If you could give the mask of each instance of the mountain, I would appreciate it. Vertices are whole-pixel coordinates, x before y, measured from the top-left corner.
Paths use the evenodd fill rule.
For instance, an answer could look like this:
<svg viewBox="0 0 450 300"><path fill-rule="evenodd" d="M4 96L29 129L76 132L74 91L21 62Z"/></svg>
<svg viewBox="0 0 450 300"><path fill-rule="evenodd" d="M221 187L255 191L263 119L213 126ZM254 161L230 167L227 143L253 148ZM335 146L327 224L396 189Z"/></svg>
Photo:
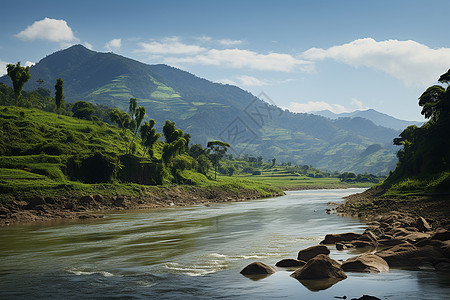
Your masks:
<svg viewBox="0 0 450 300"><path fill-rule="evenodd" d="M61 77L64 81L64 92L66 101L74 102L81 100L128 110L129 98L137 98L138 105L146 107L147 117L155 119L160 130L166 119L176 122L176 126L192 135L192 143L201 143L204 147L208 140L219 139L228 143L232 146L230 151L234 156L247 154L255 156L262 155L265 160L276 158L278 162L290 162L307 165L332 171L350 171L360 173L387 174L395 165L397 159L392 141L398 135L399 131L375 125L372 121L362 118L349 118L333 120L318 115L293 113L270 104L235 86L216 83L198 77L185 71L162 64L149 65L112 53L100 53L89 50L80 45L76 45L49 55L31 67L31 80L25 84L25 90L33 90L39 87L37 80L43 79L42 87L52 91L57 78ZM10 77L2 76L0 82L11 85Z"/></svg>
<svg viewBox="0 0 450 300"><path fill-rule="evenodd" d="M423 122L410 121L398 119L383 113L377 111L373 109L369 109L363 111L357 110L353 112L336 114L328 110L326 110L311 112L314 114L326 117L331 119L346 118L351 118L358 117L367 119L371 121L375 124L381 126L398 130L403 130L407 127L411 125L422 126Z"/></svg>

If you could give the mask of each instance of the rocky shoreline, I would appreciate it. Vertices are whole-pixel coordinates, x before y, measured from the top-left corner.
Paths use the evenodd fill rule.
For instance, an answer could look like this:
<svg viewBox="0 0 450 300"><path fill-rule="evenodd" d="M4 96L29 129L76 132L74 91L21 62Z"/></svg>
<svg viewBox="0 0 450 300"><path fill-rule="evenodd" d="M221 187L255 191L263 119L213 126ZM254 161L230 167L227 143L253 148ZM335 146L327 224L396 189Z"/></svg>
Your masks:
<svg viewBox="0 0 450 300"><path fill-rule="evenodd" d="M362 193L348 196L345 202L337 208L338 213L365 218L367 225L366 229L362 234L350 232L334 234L327 234L320 244L299 251L296 259L292 258L283 259L273 267L260 262L255 262L242 269L241 274L251 277L258 276L265 277L277 272L277 268L282 269L295 270L291 275L310 290L315 291L327 289L338 282L347 278L346 272L353 272L376 273L386 272L391 268L398 268L416 270L434 270L440 272L450 272L450 234L447 198L435 197L417 199L412 206L411 199L403 199L406 201L393 201L385 198L375 202L370 201L382 194L381 189L370 189ZM343 261L336 261L329 257L330 247L340 251L351 251L355 250L360 254ZM360 299L380 299L376 297L364 295ZM394 207L403 211L393 211Z"/></svg>
<svg viewBox="0 0 450 300"><path fill-rule="evenodd" d="M380 187L374 187L363 192L354 194L344 197L345 201L337 207L336 211L340 214L359 217L368 220L373 220L378 216L388 214L393 211L409 214L416 217L420 216L424 218L435 228L442 227L450 229L450 194L419 195L391 196L384 196L384 190Z"/></svg>
<svg viewBox="0 0 450 300"><path fill-rule="evenodd" d="M262 198L262 194L256 190L242 189L238 191L229 191L226 187L212 188L196 188L194 187L187 189L175 186L176 187L161 187L153 188L141 196L136 197L119 195L107 196L98 194L80 195L68 193L64 195L56 197L48 196L37 196L30 198L16 198L12 196L0 203L0 226L6 226L14 224L19 224L60 220L102 218L106 212L121 210L150 209L168 207L185 206L223 202L232 202L243 201ZM283 195L284 193L271 192L273 197Z"/></svg>

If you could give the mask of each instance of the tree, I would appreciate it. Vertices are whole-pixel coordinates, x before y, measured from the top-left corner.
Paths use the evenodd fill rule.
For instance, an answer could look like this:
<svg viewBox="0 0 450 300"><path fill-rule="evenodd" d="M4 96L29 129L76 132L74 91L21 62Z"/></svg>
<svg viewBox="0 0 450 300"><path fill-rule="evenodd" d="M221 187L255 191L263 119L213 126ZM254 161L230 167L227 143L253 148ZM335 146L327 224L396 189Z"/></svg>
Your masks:
<svg viewBox="0 0 450 300"><path fill-rule="evenodd" d="M111 121L117 123L119 128L122 129L122 134L124 138L126 134L126 130L130 128L131 118L129 114L125 112L120 111L120 110L116 108L110 112L109 115Z"/></svg>
<svg viewBox="0 0 450 300"><path fill-rule="evenodd" d="M178 129L176 129L175 124L175 122L172 122L168 120L167 119L163 127L163 134L167 143L169 144L179 139L180 138L184 137L184 134L182 130Z"/></svg>
<svg viewBox="0 0 450 300"><path fill-rule="evenodd" d="M30 72L30 68L29 66L25 67L20 66L20 60L16 65L12 64L8 64L7 67L7 73L13 83L14 95L17 106L21 97L21 92L25 83L31 78Z"/></svg>
<svg viewBox="0 0 450 300"><path fill-rule="evenodd" d="M170 161L184 149L186 142L185 138L180 138L170 143L165 143L163 148L162 155L162 160L163 160L165 164L169 164Z"/></svg>
<svg viewBox="0 0 450 300"><path fill-rule="evenodd" d="M274 165L275 167L276 159L276 158L274 158L271 160L272 164L270 167L271 169Z"/></svg>
<svg viewBox="0 0 450 300"><path fill-rule="evenodd" d="M428 119L429 118L435 122L438 120L442 110L443 99L446 92L444 88L438 85L435 85L428 88L419 98L419 106L423 107L421 113L423 115Z"/></svg>
<svg viewBox="0 0 450 300"><path fill-rule="evenodd" d="M73 117L86 120L91 120L94 113L94 107L91 103L83 101L76 101L72 107Z"/></svg>
<svg viewBox="0 0 450 300"><path fill-rule="evenodd" d="M137 106L137 102L136 98L130 98L129 107L129 112L131 119L129 129L133 132L137 132L137 128L135 118Z"/></svg>
<svg viewBox="0 0 450 300"><path fill-rule="evenodd" d="M208 150L210 159L215 171L215 177L214 177L216 180L217 169L219 165L219 162L226 153L228 148L230 147L230 145L224 142L220 141L209 141L207 145Z"/></svg>
<svg viewBox="0 0 450 300"><path fill-rule="evenodd" d="M213 167L211 161L207 156L206 154L202 154L197 157L198 167L198 171L203 174L206 175L207 175L208 171Z"/></svg>
<svg viewBox="0 0 450 300"><path fill-rule="evenodd" d="M143 145L147 150L148 155L149 154L150 158L154 157L153 149L153 145L157 142L161 135L160 133L156 133L156 131L154 127L156 121L152 119L148 122L144 122L144 123L140 128L140 133Z"/></svg>
<svg viewBox="0 0 450 300"><path fill-rule="evenodd" d="M60 113L60 109L64 99L63 88L64 81L60 78L58 78L55 85L55 101L57 109L57 113L59 114Z"/></svg>

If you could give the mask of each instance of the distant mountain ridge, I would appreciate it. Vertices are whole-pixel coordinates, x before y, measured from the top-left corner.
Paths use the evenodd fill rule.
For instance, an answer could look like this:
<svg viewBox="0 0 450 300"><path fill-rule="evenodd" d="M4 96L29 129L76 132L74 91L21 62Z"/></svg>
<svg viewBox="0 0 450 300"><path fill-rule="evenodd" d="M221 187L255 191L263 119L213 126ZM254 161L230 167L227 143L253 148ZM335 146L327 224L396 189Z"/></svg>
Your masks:
<svg viewBox="0 0 450 300"><path fill-rule="evenodd" d="M397 130L402 130L411 125L421 126L424 122L410 121L398 119L389 115L379 112L373 109L368 109L366 110L357 110L353 112L336 114L328 110L316 111L310 113L322 116L332 119L345 118L352 118L359 117L367 119L373 122L374 124Z"/></svg>
<svg viewBox="0 0 450 300"><path fill-rule="evenodd" d="M66 101L72 102L82 100L127 110L130 97L137 98L138 105L145 106L148 117L155 119L159 129L166 119L176 122L176 126L191 134L193 143L201 143L204 147L208 140L219 139L231 144L231 153L235 155L249 154L255 156L262 155L265 160L276 158L278 162L289 162L310 165L322 169L333 171L350 171L360 173L386 174L395 167L396 157L392 139L398 136L399 131L375 125L372 121L361 118L348 118L332 120L318 115L293 113L270 104L235 86L213 83L182 70L165 65L149 65L116 54L91 51L80 45L76 45L49 55L31 67L31 79L25 86L25 90L34 90L39 86L38 79L44 80L42 86L52 91L57 78L63 78ZM8 76L2 76L0 81L12 85Z"/></svg>

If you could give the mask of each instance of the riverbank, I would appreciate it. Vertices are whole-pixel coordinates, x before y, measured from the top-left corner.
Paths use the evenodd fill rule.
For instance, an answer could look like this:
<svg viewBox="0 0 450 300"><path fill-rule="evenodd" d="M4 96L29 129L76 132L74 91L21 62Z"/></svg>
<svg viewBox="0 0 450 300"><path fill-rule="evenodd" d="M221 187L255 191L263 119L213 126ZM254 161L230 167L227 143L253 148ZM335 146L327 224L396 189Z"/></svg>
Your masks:
<svg viewBox="0 0 450 300"><path fill-rule="evenodd" d="M102 218L105 211L117 210L146 209L169 207L175 206L206 205L210 203L243 201L284 195L283 191L267 186L260 186L253 188L247 188L243 185L233 184L222 184L223 185L197 187L184 185L172 186L132 186L134 193L127 192L121 193L123 188L114 192L114 186L104 186L100 189L94 190L87 194L85 190L62 191L37 195L22 196L9 194L4 196L0 205L0 226L15 224L64 219L77 219Z"/></svg>
<svg viewBox="0 0 450 300"><path fill-rule="evenodd" d="M374 187L363 192L344 197L345 201L337 209L338 213L347 215L356 216L372 220L377 217L391 213L392 211L396 211L409 214L416 217L420 216L426 219L434 228L443 227L450 229L450 194L407 194L402 196L394 195L384 195L384 190L380 187Z"/></svg>

